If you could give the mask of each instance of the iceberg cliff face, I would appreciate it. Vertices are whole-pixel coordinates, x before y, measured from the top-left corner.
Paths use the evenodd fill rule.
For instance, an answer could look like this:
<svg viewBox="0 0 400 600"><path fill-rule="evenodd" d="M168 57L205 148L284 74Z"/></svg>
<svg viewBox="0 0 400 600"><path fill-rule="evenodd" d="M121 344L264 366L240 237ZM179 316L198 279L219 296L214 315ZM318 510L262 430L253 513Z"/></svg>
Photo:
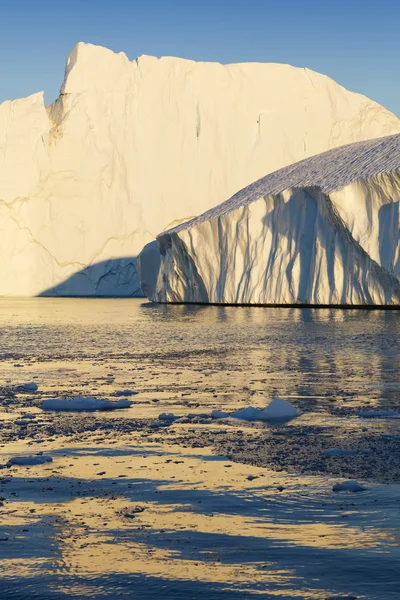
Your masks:
<svg viewBox="0 0 400 600"><path fill-rule="evenodd" d="M375 305L400 305L400 299L400 134L380 139L348 145L305 160L273 173L238 192L229 200L201 215L158 236L161 258L161 265L155 290L152 299L159 302L189 302L243 304Z"/></svg>
<svg viewBox="0 0 400 600"><path fill-rule="evenodd" d="M400 121L384 108L360 95L349 92L328 78L308 70L273 64L222 65L169 58L141 57L134 61L106 49L79 43L69 57L60 96L51 106L45 107L42 94L0 105L0 208L1 232L0 295L29 296L41 294L78 295L141 295L135 262L141 249L171 222L202 213L266 173L317 153L345 144L400 132ZM368 237L368 218L364 238Z"/></svg>

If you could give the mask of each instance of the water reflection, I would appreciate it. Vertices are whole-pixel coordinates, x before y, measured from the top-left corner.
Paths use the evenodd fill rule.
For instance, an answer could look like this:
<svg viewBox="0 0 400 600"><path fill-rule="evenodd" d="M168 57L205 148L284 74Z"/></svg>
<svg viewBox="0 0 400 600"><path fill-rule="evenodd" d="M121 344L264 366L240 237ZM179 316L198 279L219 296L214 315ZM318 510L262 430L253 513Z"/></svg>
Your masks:
<svg viewBox="0 0 400 600"><path fill-rule="evenodd" d="M178 449L157 445L142 447L140 452L122 440L119 448L88 447L86 452L71 445L59 452L54 444L53 474L49 480L49 468L41 466L30 469L29 478L24 479L19 468L13 468L7 491L9 501L0 524L0 537L7 534L10 545L0 547L3 589L13 590L11 597L24 597L33 577L40 577L41 589L73 596L79 589L94 598L113 598L117 591L124 597L131 597L132 586L140 582L140 597L151 598L154 593L166 598L199 598L206 592L213 598L225 597L225 592L245 598L257 593L267 597L319 599L354 591L371 599L395 600L397 590L391 574L398 557L398 546L394 532L399 525L396 504L398 489L377 488L356 496L340 498L331 493L329 482L321 478L291 477L266 471L216 460L208 461L196 449L179 453ZM139 504L146 509L132 518L124 517ZM247 481L247 474L259 473L261 483ZM371 592L371 583L380 584L378 593ZM286 487L282 494L276 490L278 482ZM181 459L178 479L175 458Z"/></svg>
<svg viewBox="0 0 400 600"><path fill-rule="evenodd" d="M8 496L5 507L0 507L0 536L9 540L0 544L2 590L11 598L26 598L35 587L34 576L43 584L42 598L84 596L98 598L132 597L133 586L140 586L140 598L226 598L259 595L268 598L318 598L349 593L370 599L397 600L398 594L393 574L398 567L398 488L376 487L350 499L332 495L328 479L274 474L248 466L210 460L189 449L157 447L143 449L143 438L134 430L126 440L117 420L153 419L163 410L185 415L194 410L209 413L212 408L233 410L249 404L263 406L274 396L289 397L305 412L302 427L311 424L332 429L349 429L353 438L360 430L359 407L399 407L399 312L389 311L289 309L250 307L152 305L140 300L60 299L0 300L0 347L2 383L15 384L36 379L41 386L29 405L27 396L3 397L2 431L14 432L11 416L15 401L20 412L36 410L36 398L87 393L102 397L130 387L140 392L132 408L120 415L107 416L107 427L97 439L115 443L112 447L93 446L83 418L67 416L73 434L83 429L80 451L72 447L71 437L57 439L55 419L40 415L36 440L23 451L45 449L54 453L53 466L31 468L25 478L17 468L9 470L10 483L0 483L0 495ZM126 520L120 513L140 502L147 506L142 515ZM381 435L390 427L385 421L374 425ZM18 451L9 443L0 450L0 454ZM246 476L256 472L260 477L251 483ZM41 424L47 433L40 436Z"/></svg>

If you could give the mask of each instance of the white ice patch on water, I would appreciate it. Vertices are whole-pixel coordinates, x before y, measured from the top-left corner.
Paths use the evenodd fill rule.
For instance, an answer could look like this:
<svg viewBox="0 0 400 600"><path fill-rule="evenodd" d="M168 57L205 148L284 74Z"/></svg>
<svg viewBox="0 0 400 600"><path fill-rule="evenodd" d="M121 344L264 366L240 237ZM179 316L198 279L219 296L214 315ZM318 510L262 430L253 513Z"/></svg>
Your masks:
<svg viewBox="0 0 400 600"><path fill-rule="evenodd" d="M250 406L231 413L215 410L211 414L212 418L232 418L249 421L263 421L288 420L300 416L301 412L288 402L279 398L274 398L266 408L260 409Z"/></svg>
<svg viewBox="0 0 400 600"><path fill-rule="evenodd" d="M332 489L335 492L347 491L352 492L359 492L364 491L367 489L362 485L354 480L349 480L344 482L335 484Z"/></svg>
<svg viewBox="0 0 400 600"><path fill-rule="evenodd" d="M68 411L101 411L130 408L131 404L128 400L122 399L115 402L108 400L102 400L91 397L85 397L79 396L73 399L56 399L44 400L41 405L41 409L45 410L61 412Z"/></svg>

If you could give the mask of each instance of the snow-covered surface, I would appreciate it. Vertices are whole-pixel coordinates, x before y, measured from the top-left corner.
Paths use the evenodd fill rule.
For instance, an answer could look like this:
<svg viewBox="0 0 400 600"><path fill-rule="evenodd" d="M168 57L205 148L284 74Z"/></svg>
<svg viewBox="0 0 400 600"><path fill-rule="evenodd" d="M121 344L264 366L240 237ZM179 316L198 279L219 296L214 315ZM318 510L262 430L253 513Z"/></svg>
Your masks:
<svg viewBox="0 0 400 600"><path fill-rule="evenodd" d="M301 412L288 402L282 399L274 398L266 408L260 409L250 406L231 413L229 413L217 410L213 410L211 414L212 418L218 419L223 418L233 418L252 422L253 421L263 421L288 420L300 416Z"/></svg>
<svg viewBox="0 0 400 600"><path fill-rule="evenodd" d="M161 302L187 302L245 304L377 305L400 305L400 209L400 134L384 138L348 145L302 161L271 174L238 192L228 201L196 218L159 235L158 239L161 256L161 266L153 300Z"/></svg>
<svg viewBox="0 0 400 600"><path fill-rule="evenodd" d="M386 109L363 96L349 92L327 77L306 69L276 64L238 64L226 66L167 57L159 59L146 55L129 62L127 55L80 42L69 56L60 96L51 106L45 107L42 93L0 104L0 217L2 222L0 280L0 295L27 296L45 293L55 295L140 295L135 261L142 248L171 223L208 210L263 175L302 159L344 144L400 132L400 121ZM145 270L153 268L152 259L142 272L144 282L152 283Z"/></svg>
<svg viewBox="0 0 400 600"><path fill-rule="evenodd" d="M73 399L54 399L44 400L41 405L42 410L65 412L63 411L100 411L122 409L128 408L132 405L128 400L122 399L114 402L107 400L97 399L93 397L87 397L79 396Z"/></svg>

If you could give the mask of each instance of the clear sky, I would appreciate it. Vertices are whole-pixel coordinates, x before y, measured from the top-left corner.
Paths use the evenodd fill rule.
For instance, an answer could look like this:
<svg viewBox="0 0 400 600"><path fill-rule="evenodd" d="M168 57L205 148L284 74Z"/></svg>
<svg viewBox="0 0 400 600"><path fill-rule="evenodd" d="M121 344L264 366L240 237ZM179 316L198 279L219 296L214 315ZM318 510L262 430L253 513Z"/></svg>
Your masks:
<svg viewBox="0 0 400 600"><path fill-rule="evenodd" d="M381 103L400 117L400 83L399 70L400 48L400 0L136 0L0 0L0 101L25 96L44 89L46 102L51 102L57 97L63 78L65 62L70 51L79 40L105 46L117 51L124 51L131 60L142 54L178 56L198 60L228 62L256 61L285 63L310 68L330 76L348 89L362 93Z"/></svg>

